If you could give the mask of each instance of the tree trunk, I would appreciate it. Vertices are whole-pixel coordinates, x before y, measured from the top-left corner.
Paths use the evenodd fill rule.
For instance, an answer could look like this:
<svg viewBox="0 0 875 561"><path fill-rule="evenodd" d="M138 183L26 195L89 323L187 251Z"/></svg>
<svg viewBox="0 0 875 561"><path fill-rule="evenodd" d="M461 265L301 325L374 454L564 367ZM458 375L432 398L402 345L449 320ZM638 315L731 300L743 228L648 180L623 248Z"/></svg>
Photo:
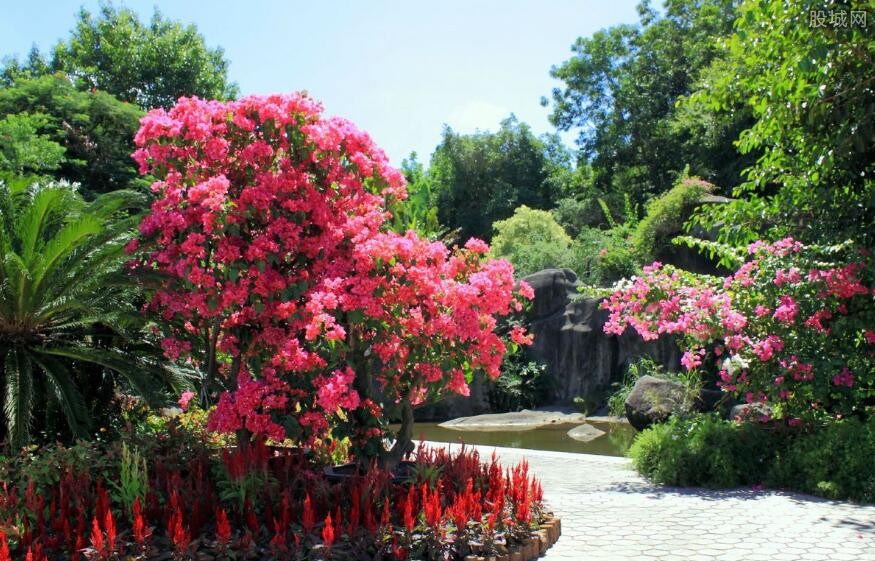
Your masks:
<svg viewBox="0 0 875 561"><path fill-rule="evenodd" d="M214 323L212 330L209 334L207 344L208 344L205 377L200 392L200 397L201 406L206 409L210 404L210 391L218 372L217 353L217 345L220 328L218 318Z"/></svg>
<svg viewBox="0 0 875 561"><path fill-rule="evenodd" d="M383 466L391 471L395 470L403 459L415 450L415 445L413 441L413 430L414 422L413 407L409 399L404 399L402 406L402 410L401 425L397 432L395 441L392 447L386 454L383 460Z"/></svg>

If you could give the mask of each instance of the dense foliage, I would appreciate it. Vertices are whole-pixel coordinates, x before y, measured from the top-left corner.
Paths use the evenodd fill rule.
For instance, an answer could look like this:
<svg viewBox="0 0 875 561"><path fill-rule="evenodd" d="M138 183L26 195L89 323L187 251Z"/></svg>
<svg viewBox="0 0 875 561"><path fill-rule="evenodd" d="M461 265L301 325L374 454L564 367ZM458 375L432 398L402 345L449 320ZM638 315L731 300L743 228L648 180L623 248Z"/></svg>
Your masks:
<svg viewBox="0 0 875 561"><path fill-rule="evenodd" d="M865 422L852 418L818 427L814 430L795 431L749 423L722 420L711 415L701 415L688 418L677 417L648 429L638 435L628 452L637 470L656 483L677 486L733 487L752 486L758 489L766 486L820 495L833 499L848 499L861 502L875 502L875 472L870 461L875 450L875 420Z"/></svg>
<svg viewBox="0 0 875 561"><path fill-rule="evenodd" d="M508 259L514 266L516 272L523 276L548 268L565 267L574 267L575 260L573 241L548 211L531 209L524 205L517 208L509 219L496 221L493 225L494 231L491 247L491 255Z"/></svg>
<svg viewBox="0 0 875 561"><path fill-rule="evenodd" d="M134 294L133 284L120 268L125 258L123 249L136 219L117 217L120 212L143 203L140 196L119 191L86 204L69 184L32 183L25 178L0 182L0 364L0 377L4 398L4 413L0 428L0 438L15 448L29 443L35 414L41 413L40 428L51 431L53 439L58 433L81 437L90 435L92 411L104 409L108 405L93 400L105 401L112 395L112 382L103 393L97 389L117 375L128 388L153 399L164 384L165 373L155 362L136 327L140 324L132 303ZM68 427L58 426L55 419L63 419Z"/></svg>
<svg viewBox="0 0 875 561"><path fill-rule="evenodd" d="M558 197L561 187L552 171L565 165L564 151L535 137L528 126L512 117L502 122L500 129L496 133L480 132L464 136L445 127L442 140L433 153L426 179L429 183L432 196L432 204L437 206L440 223L451 229L460 229L459 239L463 242L472 236L487 241L491 239L493 222L511 217L517 206L524 205L536 209L550 209Z"/></svg>
<svg viewBox="0 0 875 561"><path fill-rule="evenodd" d="M0 132L4 141L0 152L6 154L7 164L0 163L0 169L5 168L17 173L38 173L80 184L83 195L88 197L118 189L138 186L136 167L129 156L134 150L133 138L142 113L137 107L120 101L105 92L79 92L61 75L48 75L34 79L23 79L8 87L0 88L0 122Z"/></svg>
<svg viewBox="0 0 875 561"><path fill-rule="evenodd" d="M149 24L142 23L133 10L103 3L97 16L82 8L69 39L60 42L54 47L48 60L36 50L32 51L26 61L8 60L0 73L0 83L8 87L21 78L33 78L60 71L81 91L101 90L121 100L135 104L145 109L172 106L179 97L195 95L208 98L228 99L236 95L237 87L227 79L228 64L221 48L209 48L194 26L165 19L156 9Z"/></svg>
<svg viewBox="0 0 875 561"><path fill-rule="evenodd" d="M747 0L738 7L735 33L723 43L727 58L709 70L709 78L689 103L723 120L733 114L750 112L756 120L738 138L738 147L743 154L762 154L749 169L746 182L734 193L740 199L735 205L715 209L705 224L722 224L723 240L744 244L760 238L775 239L790 235L807 242L834 243L850 238L867 247L873 247L875 227L875 98L872 87L872 69L875 58L870 24L811 26L812 11L823 10L825 6L805 0ZM830 11L848 13L848 5L837 2L827 2Z"/></svg>
<svg viewBox="0 0 875 561"><path fill-rule="evenodd" d="M691 173L722 186L729 187L738 184L739 159L732 147L735 136L750 120L745 111L726 116L720 122L708 124L702 119L680 116L676 108L677 100L693 92L699 83L703 69L723 55L716 39L730 34L735 3L728 0L669 0L660 15L646 1L639 5L640 23L636 25L617 25L578 39L572 47L573 57L552 69L551 75L565 83L553 91L551 121L561 130L579 130L580 160L591 165L596 196L610 197L611 207L622 206L622 194L629 194L637 204L671 187L687 164Z"/></svg>
<svg viewBox="0 0 875 561"><path fill-rule="evenodd" d="M39 129L46 124L47 118L40 114L18 113L4 116L0 121L0 172L14 175L37 174L46 173L57 169L64 160L65 148L44 134L39 133Z"/></svg>

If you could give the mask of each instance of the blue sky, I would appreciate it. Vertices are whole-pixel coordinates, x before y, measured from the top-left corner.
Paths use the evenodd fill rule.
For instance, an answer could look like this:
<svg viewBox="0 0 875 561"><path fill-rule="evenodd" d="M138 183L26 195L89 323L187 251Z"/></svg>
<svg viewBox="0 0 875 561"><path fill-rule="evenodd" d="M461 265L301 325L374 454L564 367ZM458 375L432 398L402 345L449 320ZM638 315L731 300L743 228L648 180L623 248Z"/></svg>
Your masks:
<svg viewBox="0 0 875 561"><path fill-rule="evenodd" d="M425 163L438 142L444 122L461 132L496 129L500 120L512 112L539 133L553 131L538 100L558 84L548 76L550 67L568 58L573 40L614 24L636 22L635 0L583 0L417 1L352 0L344 1L241 0L127 1L118 4L133 8L146 21L156 5L167 17L195 24L210 46L222 46L230 63L230 78L238 83L242 93L272 93L305 89L323 102L328 113L347 117L373 136L397 165L413 149ZM44 51L69 33L80 4L95 12L98 0L81 1L10 1L0 21L0 55L25 55L34 42ZM570 144L574 135L564 135Z"/></svg>

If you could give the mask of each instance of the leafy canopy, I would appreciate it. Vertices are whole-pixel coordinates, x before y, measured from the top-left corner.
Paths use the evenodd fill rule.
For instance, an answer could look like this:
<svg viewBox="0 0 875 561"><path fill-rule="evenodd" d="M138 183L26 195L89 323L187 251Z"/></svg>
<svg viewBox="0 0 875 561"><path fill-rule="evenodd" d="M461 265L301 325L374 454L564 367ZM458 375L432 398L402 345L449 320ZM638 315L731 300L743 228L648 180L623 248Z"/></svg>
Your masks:
<svg viewBox="0 0 875 561"><path fill-rule="evenodd" d="M523 205L538 209L550 209L558 197L559 189L552 173L555 167L563 165L560 151L535 137L528 126L512 116L502 122L499 130L495 133L479 131L470 135L461 135L445 127L442 140L433 154L428 172L428 181L432 196L432 204L437 206L440 223L447 228L460 230L459 238L464 241L471 237L487 240L491 239L493 222L510 217L518 206Z"/></svg>
<svg viewBox="0 0 875 561"><path fill-rule="evenodd" d="M738 157L732 146L733 134L748 117L745 113L724 116L722 122L709 125L709 131L699 130L701 119L680 119L675 108L677 99L693 92L704 68L722 56L716 39L730 34L735 4L729 0L670 0L665 3L664 14L658 16L646 1L639 6L641 21L636 25L617 25L577 40L572 47L572 57L551 70L551 75L565 84L553 90L550 100L542 99L542 104L552 103L551 121L562 131L579 130L580 160L591 165L597 196L607 196L612 209L623 205L622 194L630 194L634 203L644 203L648 197L668 190L688 163L692 173L720 185L732 186L738 183ZM709 132L708 142L703 142L702 132Z"/></svg>
<svg viewBox="0 0 875 561"><path fill-rule="evenodd" d="M493 238L490 252L492 256L505 258L514 264L515 272L523 276L548 268L567 266L572 261L571 252L573 241L548 211L530 209L524 205L517 208L510 218L493 223L495 234Z"/></svg>
<svg viewBox="0 0 875 561"><path fill-rule="evenodd" d="M96 16L82 7L70 37L55 46L48 61L36 50L31 51L27 61L22 63L15 59L7 61L0 77L0 82L8 87L21 78L41 76L49 72L61 71L69 77L78 89L86 91L97 89L146 109L154 107L170 107L181 96L227 99L236 96L238 87L227 78L228 63L221 48L210 48L194 26L167 19L156 9L149 23L141 22L135 12L127 8L116 8L110 3L104 3Z"/></svg>
<svg viewBox="0 0 875 561"><path fill-rule="evenodd" d="M103 92L79 92L61 75L48 75L33 79L23 79L8 87L0 89L0 124L0 131L7 131L12 141L0 148L9 163L5 165L13 172L29 171L42 173L81 184L84 196L92 197L97 194L139 185L136 167L130 156L134 149L133 140L142 112L136 106L122 102Z"/></svg>
<svg viewBox="0 0 875 561"><path fill-rule="evenodd" d="M747 171L747 180L736 191L739 202L713 211L699 220L706 225L722 224L723 240L742 244L758 238L791 235L807 241L833 243L852 238L870 248L875 240L875 96L873 92L872 68L875 64L875 46L869 29L859 25L811 27L810 12L824 6L803 0L748 0L739 5L735 32L726 41L727 59L709 69L709 80L688 102L721 115L750 111L756 121L739 136L738 147L744 153L761 155ZM848 9L844 4L830 4L837 11Z"/></svg>

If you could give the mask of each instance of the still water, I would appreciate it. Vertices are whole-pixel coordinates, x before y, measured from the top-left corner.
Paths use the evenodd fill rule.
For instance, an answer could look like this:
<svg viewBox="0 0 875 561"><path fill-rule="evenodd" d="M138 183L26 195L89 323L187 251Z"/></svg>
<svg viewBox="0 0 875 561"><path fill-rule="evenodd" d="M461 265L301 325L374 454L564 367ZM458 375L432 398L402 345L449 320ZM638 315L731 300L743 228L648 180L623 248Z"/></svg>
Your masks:
<svg viewBox="0 0 875 561"><path fill-rule="evenodd" d="M457 443L461 442L478 445L555 451L615 456L623 456L631 443L635 430L626 423L602 423L592 422L591 425L605 432L605 434L589 442L581 442L568 437L567 433L575 424L552 425L540 428L522 431L503 430L499 431L460 431L443 428L434 423L422 423L416 422L413 433L416 440Z"/></svg>

